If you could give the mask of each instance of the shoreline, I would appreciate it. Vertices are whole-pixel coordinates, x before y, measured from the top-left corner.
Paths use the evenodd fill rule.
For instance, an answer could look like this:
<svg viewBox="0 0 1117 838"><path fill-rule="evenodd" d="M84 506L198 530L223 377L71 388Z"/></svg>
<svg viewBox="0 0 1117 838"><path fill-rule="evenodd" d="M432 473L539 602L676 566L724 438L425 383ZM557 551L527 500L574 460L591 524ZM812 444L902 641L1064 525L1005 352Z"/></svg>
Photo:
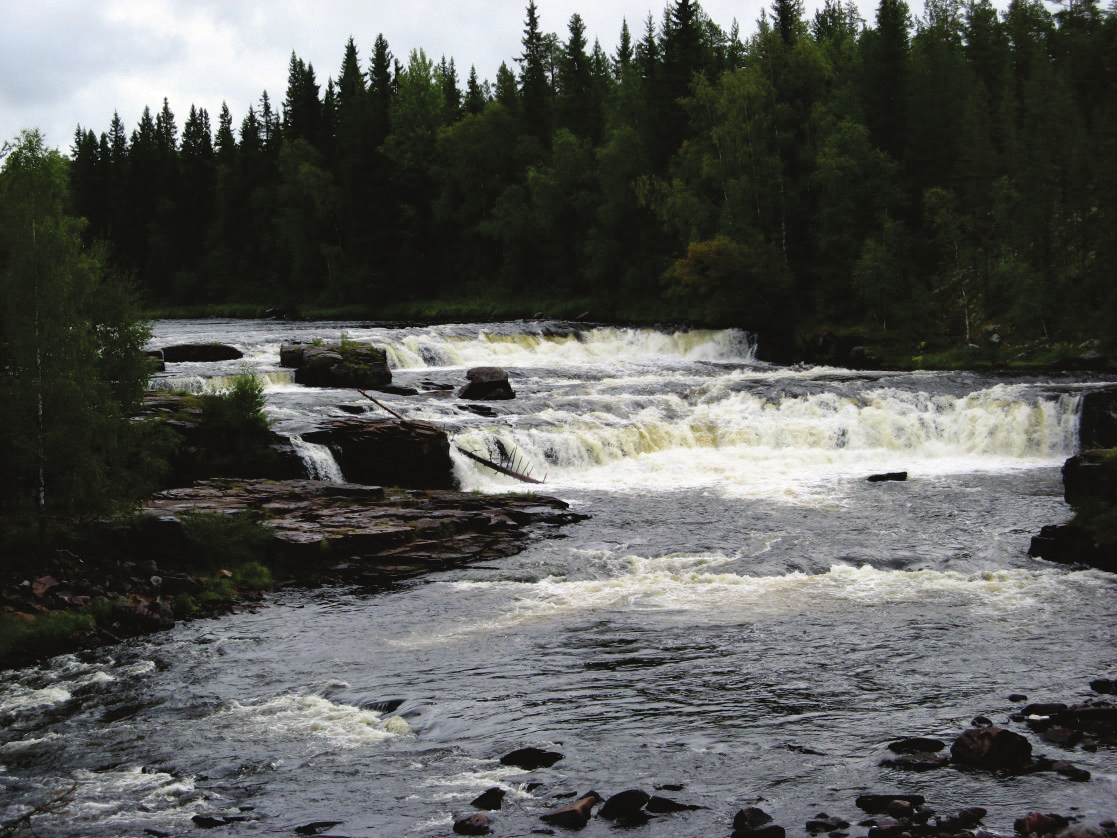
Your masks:
<svg viewBox="0 0 1117 838"><path fill-rule="evenodd" d="M544 533L587 518L556 498L531 494L478 495L454 490L385 489L380 487L306 480L271 481L215 479L157 493L133 519L104 521L44 557L31 554L11 562L1 582L5 603L0 670L20 668L54 656L117 643L126 638L174 628L178 621L215 617L264 602L269 589L348 582L385 588L430 572L515 554ZM34 565L35 573L18 572L17 565Z"/></svg>

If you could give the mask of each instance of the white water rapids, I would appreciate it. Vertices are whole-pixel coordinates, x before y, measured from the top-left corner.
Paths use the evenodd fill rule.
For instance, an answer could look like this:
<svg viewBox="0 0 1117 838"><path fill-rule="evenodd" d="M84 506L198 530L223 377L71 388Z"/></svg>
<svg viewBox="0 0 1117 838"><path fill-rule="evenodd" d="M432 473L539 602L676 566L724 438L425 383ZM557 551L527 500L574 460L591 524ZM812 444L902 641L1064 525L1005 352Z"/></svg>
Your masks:
<svg viewBox="0 0 1117 838"><path fill-rule="evenodd" d="M312 478L341 481L327 449L303 443L299 435L329 420L376 408L352 391L301 388L277 362L282 341L349 338L385 347L396 383L425 392L382 399L400 413L447 428L456 444L481 455L513 455L555 494L593 517L502 561L445 572L387 592L329 589L276 593L261 611L180 626L172 632L10 674L0 688L0 822L66 791L69 796L39 821L41 834L106 836L191 831L194 813L245 817L226 829L241 834L284 834L313 821L342 821L324 835L425 836L449 835L453 815L491 785L506 789L505 809L493 814L497 835L530 835L544 811L592 788L606 795L631 787L683 786L666 795L704 808L657 817L633 836L728 835L736 809L758 802L792 833L820 810L858 820L852 801L860 792L894 789L924 793L939 812L975 803L991 810L986 825L1003 832L1025 811L1076 811L1093 824L1117 807L1111 751L1065 753L1033 737L1034 749L1088 768L1092 782L1078 785L1049 774L1004 778L952 770L911 775L878 766L894 737L956 735L979 712L1007 726L1013 691L1041 700L1078 700L1093 677L1114 675L1115 580L1095 571L1054 566L1026 556L1029 539L1042 525L1066 520L1058 468L1077 445L1079 395L1088 380L775 367L755 361L754 340L740 331L667 331L536 323L435 326L188 321L157 323L154 346L213 341L237 345L245 361L170 365L162 386L219 391L246 365L265 378L269 417L299 448ZM463 384L469 366L506 368L517 396L478 416L443 386ZM521 492L525 486L457 456L454 467L464 490ZM565 753L554 767L529 773L499 765L498 756L528 744ZM907 470L907 482L870 484L866 476ZM610 824L594 819L582 835L613 835Z"/></svg>

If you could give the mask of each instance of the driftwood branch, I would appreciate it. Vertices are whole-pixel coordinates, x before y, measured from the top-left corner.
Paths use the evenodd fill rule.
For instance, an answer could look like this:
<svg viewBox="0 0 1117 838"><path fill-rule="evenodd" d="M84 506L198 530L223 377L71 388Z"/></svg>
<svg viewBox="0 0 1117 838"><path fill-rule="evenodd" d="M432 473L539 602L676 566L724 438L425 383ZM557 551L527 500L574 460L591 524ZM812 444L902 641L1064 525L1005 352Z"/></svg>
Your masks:
<svg viewBox="0 0 1117 838"><path fill-rule="evenodd" d="M363 396L367 398L376 405L402 422L410 424L412 422L391 408L371 396L363 390L359 389L357 391Z"/></svg>
<svg viewBox="0 0 1117 838"><path fill-rule="evenodd" d="M544 480L537 479L529 475L501 465L471 452L459 446L455 446L459 452L471 459L491 469L524 482L536 484L543 484Z"/></svg>

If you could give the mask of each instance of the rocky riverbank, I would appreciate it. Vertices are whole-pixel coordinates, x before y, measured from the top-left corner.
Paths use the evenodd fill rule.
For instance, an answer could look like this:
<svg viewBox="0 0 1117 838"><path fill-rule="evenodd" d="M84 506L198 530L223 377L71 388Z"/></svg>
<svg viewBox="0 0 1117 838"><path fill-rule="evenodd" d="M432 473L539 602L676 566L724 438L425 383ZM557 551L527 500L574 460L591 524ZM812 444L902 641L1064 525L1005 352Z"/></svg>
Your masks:
<svg viewBox="0 0 1117 838"><path fill-rule="evenodd" d="M514 554L531 539L587 516L570 511L561 500L533 495L484 496L450 490L411 490L305 480L282 481L218 479L157 493L131 521L104 522L44 558L33 555L8 563L0 584L5 630L0 666L17 666L45 656L119 641L123 637L171 628L177 620L215 615L259 603L273 587L331 582L384 586L434 570Z"/></svg>

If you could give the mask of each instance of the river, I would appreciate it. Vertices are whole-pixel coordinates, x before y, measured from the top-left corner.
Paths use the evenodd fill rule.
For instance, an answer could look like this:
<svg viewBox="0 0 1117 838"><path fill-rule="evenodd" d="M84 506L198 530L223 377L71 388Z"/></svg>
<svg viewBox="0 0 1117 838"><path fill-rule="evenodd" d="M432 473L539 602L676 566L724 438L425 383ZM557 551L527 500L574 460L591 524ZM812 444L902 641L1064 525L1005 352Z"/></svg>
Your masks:
<svg viewBox="0 0 1117 838"><path fill-rule="evenodd" d="M518 397L479 417L445 396L384 397L407 417L435 422L476 453L511 451L554 494L592 517L505 560L443 572L385 591L339 588L278 592L261 608L4 674L0 691L0 822L56 798L55 812L35 818L38 835L192 834L195 813L245 817L218 834L286 834L313 821L339 821L327 836L430 836L451 834L452 815L492 785L509 792L494 819L497 835L529 835L543 812L593 788L604 796L636 786L703 808L655 818L632 833L643 836L728 835L737 808L758 803L794 834L819 811L857 820L853 799L862 791L920 791L940 813L973 803L988 808L987 827L1006 833L1025 811L1074 812L1091 824L1117 811L1117 780L1111 751L1066 753L1033 737L1034 749L1090 770L1089 784L1047 774L1001 777L949 769L914 775L878 766L891 739L920 735L951 739L979 713L1006 724L1013 693L1062 702L1089 695L1089 679L1116 671L1117 578L1096 571L1055 566L1026 555L1038 527L1067 520L1058 466L1076 449L1078 396L1087 377L997 378L967 373L889 373L774 366L758 362L749 336L736 331L682 333L530 323L423 327L241 321L156 322L152 346L215 340L242 348L245 362L175 364L159 386L218 389L246 364L267 379L268 411L276 429L294 437L364 401L352 391L303 389L277 363L281 341L345 336L385 346L398 385L462 384L468 367L493 364L507 369ZM553 767L530 772L499 765L500 755L529 744L565 754ZM522 487L461 457L455 467L463 488L487 493ZM307 454L323 477L339 477L321 450ZM868 474L903 470L907 482L868 483ZM582 835L613 835L610 823L594 819Z"/></svg>

